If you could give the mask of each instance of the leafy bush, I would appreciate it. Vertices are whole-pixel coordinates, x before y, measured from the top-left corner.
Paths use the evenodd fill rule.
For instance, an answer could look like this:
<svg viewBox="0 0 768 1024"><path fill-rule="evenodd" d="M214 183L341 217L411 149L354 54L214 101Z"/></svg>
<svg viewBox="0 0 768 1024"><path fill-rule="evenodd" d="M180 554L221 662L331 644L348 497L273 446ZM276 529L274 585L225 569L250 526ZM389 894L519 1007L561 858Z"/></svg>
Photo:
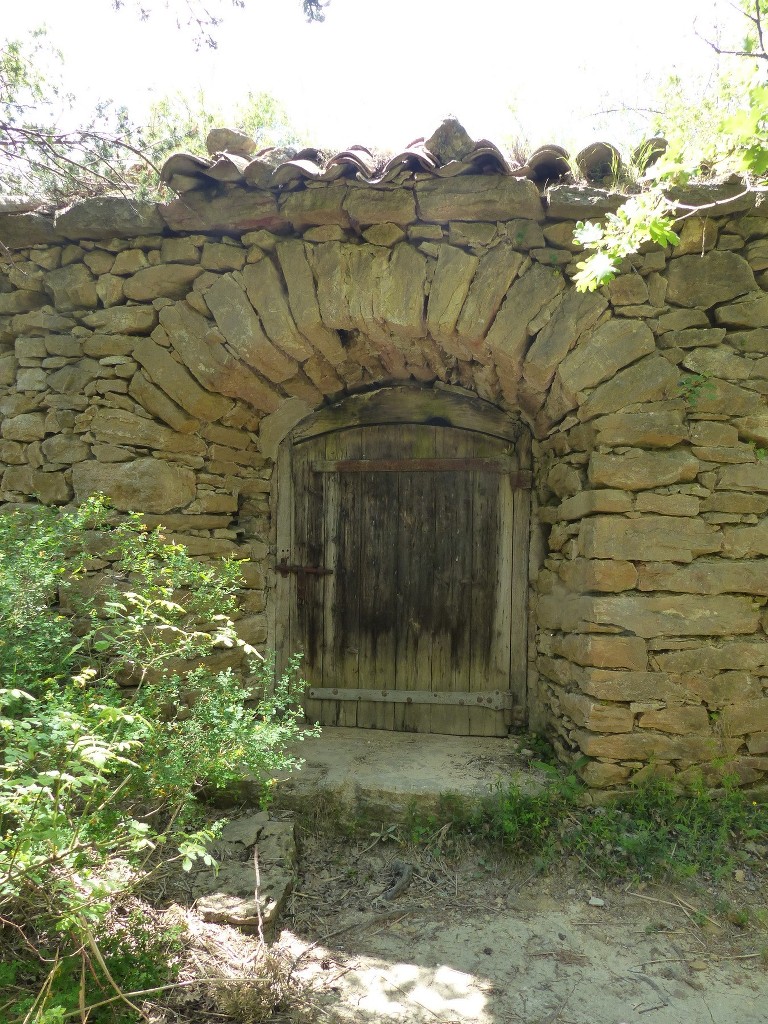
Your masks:
<svg viewBox="0 0 768 1024"><path fill-rule="evenodd" d="M264 778L293 764L285 743L301 735L297 663L275 683L272 664L237 638L231 620L240 578L237 562L204 565L142 526L136 517L114 524L103 502L94 499L75 512L33 508L0 515L0 764L0 922L54 966L28 1021L48 1022L56 1004L72 1009L71 998L56 1002L74 958L82 961L82 977L95 979L97 987L119 987L100 950L117 900L138 883L158 845L190 866L196 857L204 857L211 832L195 826L195 794L203 787L223 787L248 772ZM213 667L205 658L239 646L251 661L252 676L247 686L232 669ZM104 572L95 592L88 568ZM121 683L136 687L128 701Z"/></svg>

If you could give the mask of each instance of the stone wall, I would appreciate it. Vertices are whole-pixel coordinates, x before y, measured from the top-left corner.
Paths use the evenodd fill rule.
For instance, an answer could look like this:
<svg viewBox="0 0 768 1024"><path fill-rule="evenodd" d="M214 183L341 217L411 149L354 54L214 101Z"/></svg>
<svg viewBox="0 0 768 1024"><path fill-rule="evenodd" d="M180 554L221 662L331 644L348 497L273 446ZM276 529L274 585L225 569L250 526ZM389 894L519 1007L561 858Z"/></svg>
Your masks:
<svg viewBox="0 0 768 1024"><path fill-rule="evenodd" d="M359 390L395 383L462 389L526 421L533 436L535 482L531 570L530 721L553 735L563 758L580 758L582 777L594 787L619 785L653 767L684 776L701 765L713 780L725 765L745 784L758 783L768 772L768 466L762 455L768 439L768 200L734 182L692 197L717 205L684 223L681 246L666 252L653 247L628 260L619 279L594 294L577 294L571 283L579 257L572 240L573 222L614 210L622 197L598 189L555 186L541 194L534 182L494 173L443 177L407 174L376 187L347 179L264 188L208 183L163 206L110 198L87 201L50 216L38 211L0 213L0 238L8 248L0 274L0 501L65 504L105 490L119 510L139 509L203 558L232 553L249 559L241 629L247 641L263 644L270 633L272 471L278 443L290 428L317 407Z"/></svg>

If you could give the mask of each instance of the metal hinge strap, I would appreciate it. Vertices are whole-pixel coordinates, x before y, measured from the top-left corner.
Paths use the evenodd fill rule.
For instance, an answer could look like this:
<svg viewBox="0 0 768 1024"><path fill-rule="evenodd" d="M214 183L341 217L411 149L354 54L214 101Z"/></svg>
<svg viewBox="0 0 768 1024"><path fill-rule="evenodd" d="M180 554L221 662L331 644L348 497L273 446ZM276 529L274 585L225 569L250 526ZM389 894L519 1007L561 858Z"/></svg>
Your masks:
<svg viewBox="0 0 768 1024"><path fill-rule="evenodd" d="M310 687L306 692L306 696L312 699L354 701L368 701L380 703L390 703L424 705L449 705L490 708L496 710L511 709L513 705L511 692L498 690L474 692L462 691L388 690L327 687Z"/></svg>

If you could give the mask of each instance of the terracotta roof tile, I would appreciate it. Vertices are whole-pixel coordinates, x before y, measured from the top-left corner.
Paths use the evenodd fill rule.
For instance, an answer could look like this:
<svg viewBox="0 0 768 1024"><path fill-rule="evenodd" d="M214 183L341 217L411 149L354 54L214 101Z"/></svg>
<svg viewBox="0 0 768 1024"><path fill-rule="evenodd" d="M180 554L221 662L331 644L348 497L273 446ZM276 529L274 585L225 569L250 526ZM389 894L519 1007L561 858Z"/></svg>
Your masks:
<svg viewBox="0 0 768 1024"><path fill-rule="evenodd" d="M333 181L343 177L374 185L395 184L432 177L446 178L468 174L501 174L528 178L542 185L571 182L575 169L587 182L601 183L620 169L622 164L618 149L609 143L597 141L573 156L556 144L547 144L536 149L522 165L509 159L498 146L486 139L474 141L455 118L449 118L440 125L430 138L418 138L394 155L382 159L365 147L358 145L326 157L318 149L308 148L300 151L270 148L255 152L256 144L241 133L227 128L211 130L207 142L211 154L208 158L182 153L173 154L163 165L162 180L178 193L206 187L212 180L263 189L294 189L306 182ZM636 148L632 159L643 169L659 157L666 147L664 139L654 138Z"/></svg>

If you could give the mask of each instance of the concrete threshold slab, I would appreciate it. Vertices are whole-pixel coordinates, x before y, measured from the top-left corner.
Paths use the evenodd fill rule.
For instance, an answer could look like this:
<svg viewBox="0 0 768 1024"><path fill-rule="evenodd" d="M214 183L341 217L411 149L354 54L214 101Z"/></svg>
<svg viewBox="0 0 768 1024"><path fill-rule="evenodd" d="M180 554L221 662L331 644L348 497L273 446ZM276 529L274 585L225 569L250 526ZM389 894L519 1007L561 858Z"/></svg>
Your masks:
<svg viewBox="0 0 768 1024"><path fill-rule="evenodd" d="M387 820L400 817L413 807L428 813L437 809L441 794L456 794L473 800L485 797L500 784L514 783L525 791L538 791L545 783L545 774L530 765L532 752L526 749L521 737L495 738L420 734L325 726L320 735L294 745L291 752L305 761L301 768L276 784L274 792L274 806L295 809L306 808L325 797L348 808L351 812L378 815Z"/></svg>

